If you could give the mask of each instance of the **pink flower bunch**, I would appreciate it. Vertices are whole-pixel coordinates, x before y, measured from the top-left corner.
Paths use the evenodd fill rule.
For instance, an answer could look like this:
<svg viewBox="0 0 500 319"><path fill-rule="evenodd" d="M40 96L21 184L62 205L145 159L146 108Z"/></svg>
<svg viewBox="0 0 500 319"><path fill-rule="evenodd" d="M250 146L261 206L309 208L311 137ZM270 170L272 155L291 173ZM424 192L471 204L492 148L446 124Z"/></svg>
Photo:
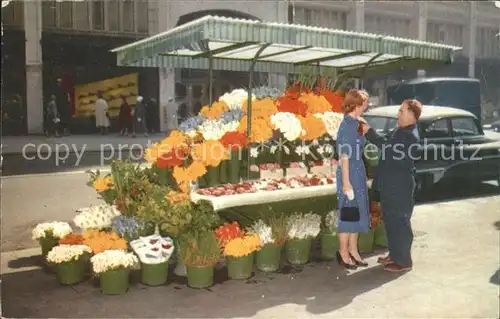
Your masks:
<svg viewBox="0 0 500 319"><path fill-rule="evenodd" d="M265 164L260 164L259 166L260 170L267 170L274 171L279 169L282 167L277 163L267 163Z"/></svg>
<svg viewBox="0 0 500 319"><path fill-rule="evenodd" d="M292 168L304 168L306 167L304 163L300 162L294 162L290 163L289 167Z"/></svg>

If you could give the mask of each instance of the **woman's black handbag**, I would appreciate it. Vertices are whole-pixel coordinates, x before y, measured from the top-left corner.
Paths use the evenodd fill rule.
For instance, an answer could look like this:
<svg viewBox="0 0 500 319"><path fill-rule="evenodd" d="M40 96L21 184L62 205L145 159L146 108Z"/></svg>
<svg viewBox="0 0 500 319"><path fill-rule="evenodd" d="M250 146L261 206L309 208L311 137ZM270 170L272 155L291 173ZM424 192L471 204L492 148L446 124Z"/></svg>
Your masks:
<svg viewBox="0 0 500 319"><path fill-rule="evenodd" d="M352 207L346 206L348 207L342 207L340 214L340 220L346 222L358 222L360 219L360 215L358 207Z"/></svg>

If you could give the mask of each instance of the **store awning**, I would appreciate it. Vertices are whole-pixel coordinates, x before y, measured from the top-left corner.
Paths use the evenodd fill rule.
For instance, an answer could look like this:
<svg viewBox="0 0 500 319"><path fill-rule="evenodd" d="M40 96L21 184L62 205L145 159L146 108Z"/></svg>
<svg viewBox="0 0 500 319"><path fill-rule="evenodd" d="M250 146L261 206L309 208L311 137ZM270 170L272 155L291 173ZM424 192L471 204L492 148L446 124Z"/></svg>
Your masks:
<svg viewBox="0 0 500 319"><path fill-rule="evenodd" d="M316 67L323 72L330 70L353 73L362 71L369 62L369 69L379 71L400 66L422 67L435 62L452 63L456 51L461 50L459 47L379 35L297 25L207 16L142 40L111 50L117 53L117 64L121 66L208 69L212 63L212 69L239 71L247 71L255 58L255 71L285 73L299 73L305 67ZM255 55L260 51L259 57Z"/></svg>

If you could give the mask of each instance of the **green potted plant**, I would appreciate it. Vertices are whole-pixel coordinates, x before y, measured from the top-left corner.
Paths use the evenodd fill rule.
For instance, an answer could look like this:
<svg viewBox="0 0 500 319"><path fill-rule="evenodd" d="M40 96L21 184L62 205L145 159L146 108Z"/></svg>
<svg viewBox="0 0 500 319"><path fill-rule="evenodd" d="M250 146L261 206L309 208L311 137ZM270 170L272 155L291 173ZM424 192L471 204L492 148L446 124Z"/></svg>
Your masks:
<svg viewBox="0 0 500 319"><path fill-rule="evenodd" d="M267 222L261 219L253 224L251 230L258 234L261 242L261 249L256 252L256 265L257 269L263 272L272 272L276 271L280 268L282 252L284 246L287 239L287 220L284 215L276 216L273 213Z"/></svg>
<svg viewBox="0 0 500 319"><path fill-rule="evenodd" d="M338 240L337 231L338 217L336 211L331 211L325 216L320 237L321 245L321 255L324 260L334 260L336 257L336 253L338 250Z"/></svg>
<svg viewBox="0 0 500 319"><path fill-rule="evenodd" d="M100 289L103 294L117 295L124 294L128 291L129 285L129 279L130 269L134 267L138 264L138 259L133 253L129 253L123 250L106 250L95 255L90 259L94 273L98 274L100 283Z"/></svg>
<svg viewBox="0 0 500 319"><path fill-rule="evenodd" d="M383 224L381 206L380 202L372 201L370 204L370 211L373 216L372 221L374 225L372 226L374 233L374 245L381 247L388 247L387 240L387 235L384 223Z"/></svg>
<svg viewBox="0 0 500 319"><path fill-rule="evenodd" d="M84 280L86 268L86 263L92 251L88 246L82 245L60 245L54 247L47 255L47 261L52 264L56 265L56 269L57 279L60 284L67 285L73 285L81 282Z"/></svg>
<svg viewBox="0 0 500 319"><path fill-rule="evenodd" d="M206 230L201 232L186 232L181 235L178 240L179 254L181 259L187 268L187 276L188 286L194 288L204 288L212 286L214 282L214 267L219 261L221 257L221 250L217 239L214 232L210 230Z"/></svg>
<svg viewBox="0 0 500 319"><path fill-rule="evenodd" d="M301 214L303 213L295 213L288 218L287 227L288 239L285 245L285 252L288 262L293 265L303 265L308 262L312 244L312 239L316 237L321 231L321 216L317 214L311 213Z"/></svg>
<svg viewBox="0 0 500 319"><path fill-rule="evenodd" d="M49 251L53 248L58 245L58 240L73 232L71 226L66 222L58 222L54 221L54 222L39 223L33 230L32 233L32 239L38 241L40 245L42 253L43 258L45 259Z"/></svg>
<svg viewBox="0 0 500 319"><path fill-rule="evenodd" d="M168 276L168 262L174 251L173 239L166 237L162 237L158 235L151 235L153 236L141 237L131 242L130 245L138 257L141 264L141 282L146 285L153 286L161 285L167 282Z"/></svg>

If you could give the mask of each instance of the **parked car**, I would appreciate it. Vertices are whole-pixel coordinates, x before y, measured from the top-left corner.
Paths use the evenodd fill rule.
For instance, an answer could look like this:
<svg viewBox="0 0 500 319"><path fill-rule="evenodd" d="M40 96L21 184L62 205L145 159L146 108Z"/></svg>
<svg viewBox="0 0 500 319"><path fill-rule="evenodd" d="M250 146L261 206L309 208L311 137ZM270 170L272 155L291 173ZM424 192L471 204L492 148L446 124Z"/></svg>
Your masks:
<svg viewBox="0 0 500 319"><path fill-rule="evenodd" d="M429 106L425 105L417 125L421 140L420 157L415 163L416 171L417 192L423 190L444 179L477 180L483 181L490 180L497 180L500 189L500 134L490 131L485 134L477 117L468 111L440 106ZM387 134L396 127L399 106L382 106L365 112L364 118L379 134Z"/></svg>

